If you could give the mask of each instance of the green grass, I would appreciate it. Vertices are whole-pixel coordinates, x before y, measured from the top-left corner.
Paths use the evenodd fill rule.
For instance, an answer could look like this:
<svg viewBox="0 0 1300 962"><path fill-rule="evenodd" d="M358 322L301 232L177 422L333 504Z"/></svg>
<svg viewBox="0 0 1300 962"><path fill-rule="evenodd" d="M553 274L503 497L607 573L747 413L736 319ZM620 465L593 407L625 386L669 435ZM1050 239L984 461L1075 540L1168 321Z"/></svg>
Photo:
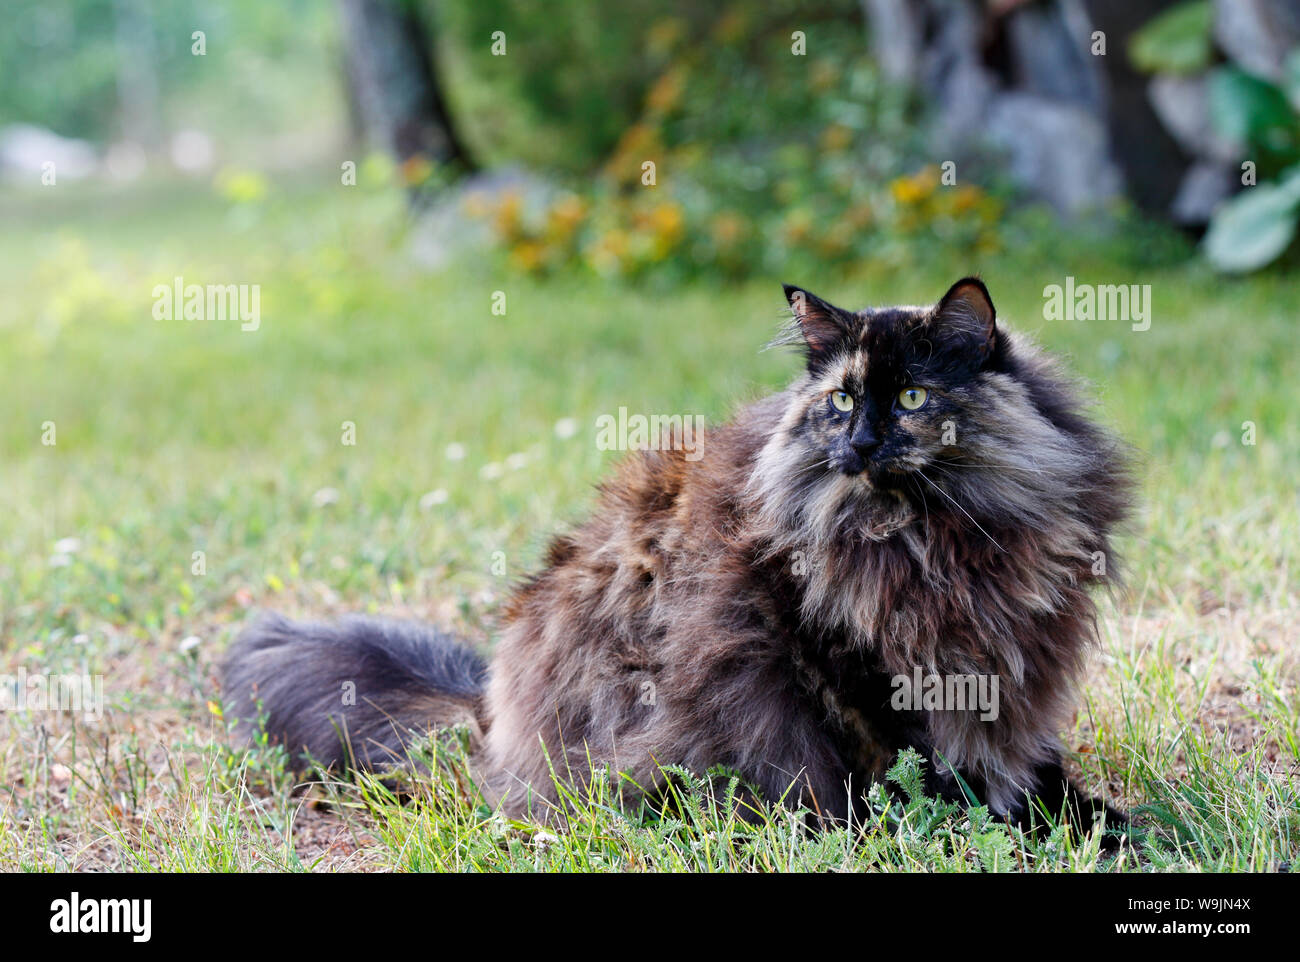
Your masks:
<svg viewBox="0 0 1300 962"><path fill-rule="evenodd" d="M157 869L756 870L842 869L1274 869L1300 855L1295 561L1300 455L1294 276L1222 281L1192 262L1139 264L1116 253L1132 244L1030 243L965 264L916 262L910 270L864 268L854 279L777 278L738 287L630 290L581 277L532 282L483 260L431 276L405 256L400 201L386 193L321 186L306 179L273 184L265 202L237 207L203 186L180 182L124 192L78 186L0 196L0 354L8 360L0 384L0 670L102 673L109 709L100 720L48 713L0 714L0 867ZM572 798L568 830L553 836L484 811L461 773L427 778L403 806L376 782L337 784L294 795L277 751L227 748L210 668L254 607L320 615L361 609L435 620L490 646L492 617L512 581L534 565L549 533L581 515L614 454L595 449L593 419L618 409L726 416L736 403L781 386L796 368L790 355L759 352L781 317L780 281L798 282L848 305L929 300L969 269L981 269L1005 322L1034 334L1094 384L1102 413L1142 454L1143 506L1124 542L1129 592L1103 610L1102 640L1073 729L1062 735L1084 783L1138 809L1145 837L1116 862L1062 830L1038 840L922 800L883 813L871 832L807 834L778 812L745 827L687 787L672 818L618 812L607 783ZM1044 322L1042 288L1072 273L1079 282L1151 284L1152 329L1133 333L1126 321ZM153 320L151 289L179 274L189 283L261 284L261 329L242 333L237 322ZM506 316L490 312L495 290L507 292ZM57 445L41 445L45 421L56 423ZM343 422L355 423L356 445L341 444ZM1241 444L1244 421L1254 422L1257 444ZM565 439L554 426L569 417L580 429ZM56 562L56 541L80 541Z"/></svg>

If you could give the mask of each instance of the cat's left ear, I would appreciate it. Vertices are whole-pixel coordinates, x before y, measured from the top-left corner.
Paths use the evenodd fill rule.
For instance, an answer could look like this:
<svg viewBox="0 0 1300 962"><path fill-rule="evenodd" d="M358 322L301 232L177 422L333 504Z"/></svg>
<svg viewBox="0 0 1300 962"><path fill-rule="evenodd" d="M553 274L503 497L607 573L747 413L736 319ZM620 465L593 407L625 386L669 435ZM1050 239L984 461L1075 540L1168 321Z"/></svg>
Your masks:
<svg viewBox="0 0 1300 962"><path fill-rule="evenodd" d="M996 333L995 310L989 293L983 282L978 277L966 277L956 282L939 302L935 310L935 322L946 338L956 341L972 360L983 361L992 352Z"/></svg>
<svg viewBox="0 0 1300 962"><path fill-rule="evenodd" d="M826 302L802 288L786 284L784 290L793 315L794 330L799 333L793 337L801 336L810 367L816 367L828 358L838 348L851 339L852 331L848 313Z"/></svg>

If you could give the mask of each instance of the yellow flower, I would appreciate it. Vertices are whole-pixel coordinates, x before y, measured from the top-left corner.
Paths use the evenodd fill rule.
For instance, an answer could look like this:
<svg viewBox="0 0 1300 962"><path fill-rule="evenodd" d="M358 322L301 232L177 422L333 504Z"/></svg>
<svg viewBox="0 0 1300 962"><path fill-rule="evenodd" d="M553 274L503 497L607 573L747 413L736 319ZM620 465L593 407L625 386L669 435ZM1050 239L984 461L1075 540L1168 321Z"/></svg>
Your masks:
<svg viewBox="0 0 1300 962"><path fill-rule="evenodd" d="M909 176L899 177L890 184L891 193L898 202L905 205L917 204L932 195L936 188L938 177L937 167L928 166Z"/></svg>
<svg viewBox="0 0 1300 962"><path fill-rule="evenodd" d="M649 258L656 261L666 258L681 240L685 233L685 219L681 208L676 202L665 202L656 205L643 217L638 217L638 221L650 235L650 241L648 253Z"/></svg>
<svg viewBox="0 0 1300 962"><path fill-rule="evenodd" d="M811 213L805 209L796 209L790 211L785 218L783 226L787 241L793 244L801 243L808 238L812 231L814 223Z"/></svg>
<svg viewBox="0 0 1300 962"><path fill-rule="evenodd" d="M261 200L266 194L268 187L266 179L256 171L225 168L216 175L215 184L220 194L227 199L235 203L251 203Z"/></svg>
<svg viewBox="0 0 1300 962"><path fill-rule="evenodd" d="M535 241L526 240L520 242L513 246L510 252L510 260L513 266L526 272L533 273L537 272L543 267L545 251L542 245Z"/></svg>
<svg viewBox="0 0 1300 962"><path fill-rule="evenodd" d="M844 215L844 221L852 230L859 230L870 224L873 218L873 212L870 206L864 202L859 202L847 209Z"/></svg>
<svg viewBox="0 0 1300 962"><path fill-rule="evenodd" d="M513 190L502 193L499 199L494 218L494 228L499 236L508 240L513 240L521 234L522 198L518 192Z"/></svg>
<svg viewBox="0 0 1300 962"><path fill-rule="evenodd" d="M845 125L838 123L831 123L821 134L821 145L824 150L831 152L836 152L844 150L853 142L853 131Z"/></svg>
<svg viewBox="0 0 1300 962"><path fill-rule="evenodd" d="M618 228L608 231L603 237L601 243L605 249L617 256L621 257L626 254L628 247L628 236L626 232Z"/></svg>
<svg viewBox="0 0 1300 962"><path fill-rule="evenodd" d="M649 110L659 113L664 113L671 110L679 102L685 87L686 71L681 67L674 67L661 74L646 95L646 105Z"/></svg>
<svg viewBox="0 0 1300 962"><path fill-rule="evenodd" d="M653 54L663 55L668 53L676 47L686 32L686 26L680 18L669 17L660 20L653 24L647 32L646 39L648 48Z"/></svg>
<svg viewBox="0 0 1300 962"><path fill-rule="evenodd" d="M747 25L744 11L740 5L732 5L716 23L712 31L714 40L724 44L735 42L742 38Z"/></svg>
<svg viewBox="0 0 1300 962"><path fill-rule="evenodd" d="M429 158L421 154L415 154L405 160L401 166L401 175L403 183L408 186L417 186L424 183L430 179L434 172L434 165Z"/></svg>
<svg viewBox="0 0 1300 962"><path fill-rule="evenodd" d="M728 248L734 245L743 237L746 227L744 219L735 213L725 211L716 215L711 222L711 233L714 241L721 248Z"/></svg>
<svg viewBox="0 0 1300 962"><path fill-rule="evenodd" d="M809 80L811 88L816 92L823 92L832 87L838 78L838 74L835 66L829 59L820 58L812 64Z"/></svg>
<svg viewBox="0 0 1300 962"><path fill-rule="evenodd" d="M605 165L605 173L619 183L638 180L642 177L642 165L645 161L659 158L664 153L657 131L646 123L636 123L626 129Z"/></svg>
<svg viewBox="0 0 1300 962"><path fill-rule="evenodd" d="M587 205L582 198L574 194L566 194L555 202L548 211L546 233L550 239L562 242L570 238L582 223L587 213Z"/></svg>
<svg viewBox="0 0 1300 962"><path fill-rule="evenodd" d="M684 231L684 217L681 207L673 202L665 202L655 206L651 212L651 225L655 232L661 237L675 241L681 237Z"/></svg>
<svg viewBox="0 0 1300 962"><path fill-rule="evenodd" d="M628 251L628 238L625 232L616 228L608 231L599 237L586 251L586 259L591 268L600 274L608 276L622 273Z"/></svg>
<svg viewBox="0 0 1300 962"><path fill-rule="evenodd" d="M848 250L852 241L852 230L842 222L837 222L821 235L819 239L819 248L822 254L832 256L841 254Z"/></svg>
<svg viewBox="0 0 1300 962"><path fill-rule="evenodd" d="M963 185L957 189L953 197L952 204L954 212L959 214L968 212L975 209L979 205L982 193L977 187L970 185Z"/></svg>

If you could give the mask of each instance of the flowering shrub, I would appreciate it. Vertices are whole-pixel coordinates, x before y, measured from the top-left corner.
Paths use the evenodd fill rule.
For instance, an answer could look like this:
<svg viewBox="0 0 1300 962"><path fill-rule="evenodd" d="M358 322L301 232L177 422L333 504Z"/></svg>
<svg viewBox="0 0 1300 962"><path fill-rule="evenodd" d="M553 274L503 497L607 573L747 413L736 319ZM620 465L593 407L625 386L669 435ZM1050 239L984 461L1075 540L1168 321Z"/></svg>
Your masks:
<svg viewBox="0 0 1300 962"><path fill-rule="evenodd" d="M512 266L535 275L580 267L603 277L636 278L655 271L684 276L708 273L734 278L774 269L848 267L868 257L903 258L920 242L987 251L995 247L1003 205L997 197L971 184L944 185L940 166L922 163L910 172L881 176L872 170L870 132L836 120L825 122L807 140L785 145L706 147L690 143L674 143L670 112L688 82L675 68L650 89L646 117L630 127L588 187L566 191L545 205L529 209L519 193L506 191L470 211L488 219ZM653 181L644 165L653 164Z"/></svg>
<svg viewBox="0 0 1300 962"><path fill-rule="evenodd" d="M793 8L732 6L703 20L700 13L673 12L672 3L655 4L663 12L638 34L644 41L625 68L644 77L639 100L616 137L602 140L572 134L579 100L548 99L556 130L574 138L574 151L598 149L600 158L546 203L508 191L474 204L473 213L486 219L512 266L535 275L574 268L613 278L707 275L737 278L753 273L847 268L868 258L900 261L941 245L982 252L995 246L1003 206L996 196L944 173L917 138L916 108L906 92L881 83L859 31L842 29L861 15L854 3L819 20ZM522 71L524 85L549 82L529 61L498 58L492 69ZM617 65L582 62L585 69L614 77ZM627 84L610 80L612 90L627 91Z"/></svg>

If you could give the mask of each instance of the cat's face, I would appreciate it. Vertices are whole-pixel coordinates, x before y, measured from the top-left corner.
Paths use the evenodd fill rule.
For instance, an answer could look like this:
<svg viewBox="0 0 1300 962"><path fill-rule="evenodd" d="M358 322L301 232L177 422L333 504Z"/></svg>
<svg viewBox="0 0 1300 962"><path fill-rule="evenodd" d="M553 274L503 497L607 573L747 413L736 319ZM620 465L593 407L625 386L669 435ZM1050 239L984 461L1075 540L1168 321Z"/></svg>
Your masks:
<svg viewBox="0 0 1300 962"><path fill-rule="evenodd" d="M978 400L977 374L993 356L997 345L994 307L981 281L967 278L954 286L935 308L899 307L850 312L839 309L800 289L787 287L787 294L806 348L809 377L800 392L804 403L798 434L824 454L826 468L879 489L902 488L910 476L951 456L969 407Z"/></svg>
<svg viewBox="0 0 1300 962"><path fill-rule="evenodd" d="M755 481L768 494L767 507L807 508L827 522L856 502L882 503L919 514L943 506L996 521L1031 523L1048 508L1046 497L1069 497L1089 462L1094 434L1077 410L1067 384L1038 352L997 327L992 299L980 279L966 278L957 282L934 306L842 310L799 288L785 288L795 319L788 339L804 347L808 371L789 391L789 405L779 431L763 454Z"/></svg>

